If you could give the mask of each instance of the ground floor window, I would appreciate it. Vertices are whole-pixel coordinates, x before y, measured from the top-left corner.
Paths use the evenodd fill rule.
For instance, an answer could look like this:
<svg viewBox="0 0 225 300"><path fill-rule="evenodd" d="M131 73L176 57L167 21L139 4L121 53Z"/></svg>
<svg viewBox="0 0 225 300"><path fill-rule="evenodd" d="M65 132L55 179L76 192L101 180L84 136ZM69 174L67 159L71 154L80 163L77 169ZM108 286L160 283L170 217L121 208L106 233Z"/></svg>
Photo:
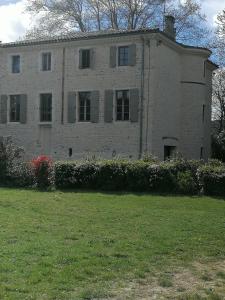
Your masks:
<svg viewBox="0 0 225 300"><path fill-rule="evenodd" d="M170 159L175 156L176 150L176 146L166 146L168 145L164 146L164 160Z"/></svg>
<svg viewBox="0 0 225 300"><path fill-rule="evenodd" d="M121 90L116 92L116 120L119 121L125 121L129 120L130 116L130 101L129 90Z"/></svg>
<svg viewBox="0 0 225 300"><path fill-rule="evenodd" d="M40 121L43 122L51 122L52 120L52 94L41 94L40 97Z"/></svg>
<svg viewBox="0 0 225 300"><path fill-rule="evenodd" d="M20 95L11 95L10 98L10 122L20 122Z"/></svg>
<svg viewBox="0 0 225 300"><path fill-rule="evenodd" d="M91 102L91 93L89 92L79 92L79 121L83 122L88 121L90 121L91 116L90 115L91 106L90 108Z"/></svg>

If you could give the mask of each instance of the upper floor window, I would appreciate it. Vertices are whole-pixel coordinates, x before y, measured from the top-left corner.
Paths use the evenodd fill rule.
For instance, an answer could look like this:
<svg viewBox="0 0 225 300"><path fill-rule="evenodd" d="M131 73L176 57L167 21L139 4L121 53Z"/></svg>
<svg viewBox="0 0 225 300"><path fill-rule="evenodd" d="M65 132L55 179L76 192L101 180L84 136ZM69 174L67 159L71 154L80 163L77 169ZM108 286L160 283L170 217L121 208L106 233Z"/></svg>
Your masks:
<svg viewBox="0 0 225 300"><path fill-rule="evenodd" d="M130 115L129 100L129 91L127 90L123 90L121 91L117 91L116 94L116 119L119 121L125 121L129 120Z"/></svg>
<svg viewBox="0 0 225 300"><path fill-rule="evenodd" d="M129 47L127 46L121 46L123 47L119 47L118 50L118 65L121 66L128 66L129 64Z"/></svg>
<svg viewBox="0 0 225 300"><path fill-rule="evenodd" d="M52 120L52 94L41 94L40 97L40 121L43 122L51 122Z"/></svg>
<svg viewBox="0 0 225 300"><path fill-rule="evenodd" d="M20 100L20 95L11 95L10 98L10 122L20 122L20 106L21 104L20 102L21 98Z"/></svg>
<svg viewBox="0 0 225 300"><path fill-rule="evenodd" d="M42 71L51 71L51 53L49 52L45 52L47 53L42 53Z"/></svg>
<svg viewBox="0 0 225 300"><path fill-rule="evenodd" d="M90 109L91 101L91 93L89 92L79 92L79 121L90 121L91 119L91 107Z"/></svg>
<svg viewBox="0 0 225 300"><path fill-rule="evenodd" d="M20 55L13 55L12 58L12 73L17 74L15 73L20 73Z"/></svg>
<svg viewBox="0 0 225 300"><path fill-rule="evenodd" d="M90 49L81 49L79 55L80 55L79 60L80 60L79 62L79 66L81 69L90 68L90 60L91 62L90 53Z"/></svg>

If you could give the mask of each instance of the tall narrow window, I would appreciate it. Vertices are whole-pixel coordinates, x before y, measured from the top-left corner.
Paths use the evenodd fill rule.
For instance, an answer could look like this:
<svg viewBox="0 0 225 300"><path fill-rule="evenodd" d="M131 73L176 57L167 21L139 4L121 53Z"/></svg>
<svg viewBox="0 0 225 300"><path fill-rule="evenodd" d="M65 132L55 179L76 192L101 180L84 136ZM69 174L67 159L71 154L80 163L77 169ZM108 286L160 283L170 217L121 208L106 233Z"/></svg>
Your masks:
<svg viewBox="0 0 225 300"><path fill-rule="evenodd" d="M123 47L119 47L118 50L118 65L121 66L128 66L129 58L129 47L127 46L121 46Z"/></svg>
<svg viewBox="0 0 225 300"><path fill-rule="evenodd" d="M82 51L81 49L82 61L82 67L83 69L88 68L90 68L90 49L83 49Z"/></svg>
<svg viewBox="0 0 225 300"><path fill-rule="evenodd" d="M42 71L51 71L51 53L49 52L45 53L42 53Z"/></svg>
<svg viewBox="0 0 225 300"><path fill-rule="evenodd" d="M20 95L11 95L10 98L10 122L20 122Z"/></svg>
<svg viewBox="0 0 225 300"><path fill-rule="evenodd" d="M203 105L202 108L202 123L204 123L205 119L205 105Z"/></svg>
<svg viewBox="0 0 225 300"><path fill-rule="evenodd" d="M204 148L202 146L200 149L200 159L203 159L204 155Z"/></svg>
<svg viewBox="0 0 225 300"><path fill-rule="evenodd" d="M123 90L121 91L117 91L116 96L116 117L117 121L125 121L129 120L130 115L129 100L129 91L127 90Z"/></svg>
<svg viewBox="0 0 225 300"><path fill-rule="evenodd" d="M91 116L90 115L90 105L91 99L90 101L91 93L89 92L80 92L79 95L79 121L90 121Z"/></svg>
<svg viewBox="0 0 225 300"><path fill-rule="evenodd" d="M16 55L12 56L12 73L16 74L20 73L20 55Z"/></svg>
<svg viewBox="0 0 225 300"><path fill-rule="evenodd" d="M51 122L52 120L52 94L41 94L40 97L40 121L43 122Z"/></svg>

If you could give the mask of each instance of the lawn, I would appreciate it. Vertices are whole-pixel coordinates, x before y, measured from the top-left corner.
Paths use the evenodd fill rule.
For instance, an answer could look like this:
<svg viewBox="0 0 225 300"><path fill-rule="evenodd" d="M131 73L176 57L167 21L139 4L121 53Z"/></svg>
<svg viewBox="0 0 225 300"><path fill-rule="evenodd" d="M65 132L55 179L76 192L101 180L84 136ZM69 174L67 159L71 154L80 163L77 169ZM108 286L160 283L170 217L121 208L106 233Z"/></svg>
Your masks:
<svg viewBox="0 0 225 300"><path fill-rule="evenodd" d="M207 299L202 296L207 295L208 299L222 299L225 294L225 209L225 201L207 197L197 197L159 196L143 194L117 194L90 192L41 192L25 190L7 189L0 189L0 241L1 245L0 260L0 299L14 299L18 300L33 299L48 300L52 299L63 300L103 298L120 299L151 299L150 294L164 296L173 295L172 299Z"/></svg>

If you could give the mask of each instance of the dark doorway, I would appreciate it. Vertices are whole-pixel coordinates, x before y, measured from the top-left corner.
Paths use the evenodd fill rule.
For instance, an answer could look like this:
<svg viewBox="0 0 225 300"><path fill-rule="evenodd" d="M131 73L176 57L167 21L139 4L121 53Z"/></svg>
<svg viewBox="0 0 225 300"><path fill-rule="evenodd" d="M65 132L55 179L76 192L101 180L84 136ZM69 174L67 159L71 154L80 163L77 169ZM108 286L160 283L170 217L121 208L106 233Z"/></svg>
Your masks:
<svg viewBox="0 0 225 300"><path fill-rule="evenodd" d="M164 160L170 159L175 156L176 151L176 147L174 146L164 146Z"/></svg>

